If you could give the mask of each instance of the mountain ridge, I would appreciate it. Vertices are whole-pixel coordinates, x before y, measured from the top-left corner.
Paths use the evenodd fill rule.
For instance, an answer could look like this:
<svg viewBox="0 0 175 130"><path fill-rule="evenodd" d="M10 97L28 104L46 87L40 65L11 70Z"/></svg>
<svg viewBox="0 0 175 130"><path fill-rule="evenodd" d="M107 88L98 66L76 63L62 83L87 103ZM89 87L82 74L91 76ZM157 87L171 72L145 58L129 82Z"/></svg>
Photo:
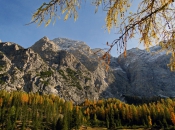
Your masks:
<svg viewBox="0 0 175 130"><path fill-rule="evenodd" d="M96 60L105 52L103 51L93 54L98 49L92 49L82 41L77 41L64 38L56 38L50 41L48 37L43 37L30 47L26 49L14 43L8 42L0 42L0 89L5 89L9 91L14 91L14 90L38 93L43 94L55 94L67 100L71 100L75 102L80 103L86 99L112 98L114 97L124 101L123 94L145 97L160 96L175 96L175 88L173 79L175 78L175 74L168 69L166 64L169 62L169 56L166 56L166 52L156 53L161 48L157 46L151 48L150 53L144 50L136 49L127 50L127 56L125 59L122 53L118 58L112 56L109 71L106 71L100 60Z"/></svg>

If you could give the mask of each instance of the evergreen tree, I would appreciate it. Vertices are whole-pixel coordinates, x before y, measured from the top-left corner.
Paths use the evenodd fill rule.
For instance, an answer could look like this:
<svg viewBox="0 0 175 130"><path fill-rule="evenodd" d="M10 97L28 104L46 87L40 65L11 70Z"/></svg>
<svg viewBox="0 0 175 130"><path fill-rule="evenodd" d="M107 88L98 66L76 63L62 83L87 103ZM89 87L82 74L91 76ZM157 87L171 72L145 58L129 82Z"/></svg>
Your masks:
<svg viewBox="0 0 175 130"><path fill-rule="evenodd" d="M114 119L114 111L112 107L110 110L110 115L109 113L110 117L110 128L114 128L115 130L116 126Z"/></svg>
<svg viewBox="0 0 175 130"><path fill-rule="evenodd" d="M56 130L63 130L63 120L60 116L57 121L56 128Z"/></svg>
<svg viewBox="0 0 175 130"><path fill-rule="evenodd" d="M109 117L107 113L106 115L106 127L109 128L110 126Z"/></svg>

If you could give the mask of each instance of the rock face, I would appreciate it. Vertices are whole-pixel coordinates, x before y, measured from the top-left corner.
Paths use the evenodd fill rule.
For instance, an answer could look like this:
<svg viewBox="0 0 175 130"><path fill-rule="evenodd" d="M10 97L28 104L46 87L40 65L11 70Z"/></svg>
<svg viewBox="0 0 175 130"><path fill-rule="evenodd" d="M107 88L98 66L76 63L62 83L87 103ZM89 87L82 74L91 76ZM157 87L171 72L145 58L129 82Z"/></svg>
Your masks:
<svg viewBox="0 0 175 130"><path fill-rule="evenodd" d="M93 99L115 97L121 99L123 94L148 97L155 96L175 96L175 80L173 80L175 76L174 72L170 72L166 65L169 61L169 57L164 52L158 53L155 52L161 48L158 46L151 48L151 54L144 50L131 49L127 52L128 54L127 58L124 58L122 54L118 58L112 57L109 71L106 71L104 67L97 58L102 55L105 51L97 51L100 49L92 49L83 42L79 41L76 41L64 38L57 38L53 40L50 40L46 37L44 37L38 41L31 47L26 49L14 43L8 42L0 42L0 89L5 89L9 91L18 90L18 91L35 92L42 94L55 94L67 100L71 100L77 103L81 103L85 99Z"/></svg>
<svg viewBox="0 0 175 130"><path fill-rule="evenodd" d="M144 50L132 49L127 52L128 54L129 55L125 58L124 59L123 55L119 55L118 62L127 75L130 86L131 85L129 89L127 89L128 93L129 94L133 95L149 97L156 96L170 96L174 97L175 95L175 72L171 72L167 65L169 63L170 55L166 55L166 52L157 52L161 49L159 46L155 46L150 49L150 53Z"/></svg>
<svg viewBox="0 0 175 130"><path fill-rule="evenodd" d="M38 41L31 47L26 49L14 43L8 42L0 42L0 83L1 89L5 89L9 91L17 90L29 92L37 92L41 94L47 94L51 93L59 95L67 100L71 100L78 103L83 101L85 98L92 99L97 99L101 97L115 97L120 98L119 92L114 93L112 89L108 89L109 85L115 88L115 83L114 85L115 77L112 72L107 72L98 60L93 55L93 51L83 42L79 42L67 39L59 39L51 41L46 37L44 37Z"/></svg>

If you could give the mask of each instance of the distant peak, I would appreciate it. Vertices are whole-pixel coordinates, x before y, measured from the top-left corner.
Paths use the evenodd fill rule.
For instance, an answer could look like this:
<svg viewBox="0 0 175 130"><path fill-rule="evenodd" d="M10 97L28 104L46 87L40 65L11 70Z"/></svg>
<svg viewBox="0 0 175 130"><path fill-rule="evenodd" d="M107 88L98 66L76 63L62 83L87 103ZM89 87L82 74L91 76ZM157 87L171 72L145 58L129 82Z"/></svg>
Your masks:
<svg viewBox="0 0 175 130"><path fill-rule="evenodd" d="M86 42L81 41L73 40L66 38L54 38L56 39L51 40L63 49L78 48L82 48L80 47L84 48L88 47L88 48L90 47L86 44L84 43Z"/></svg>
<svg viewBox="0 0 175 130"><path fill-rule="evenodd" d="M39 40L44 41L46 42L49 41L49 38L45 36Z"/></svg>

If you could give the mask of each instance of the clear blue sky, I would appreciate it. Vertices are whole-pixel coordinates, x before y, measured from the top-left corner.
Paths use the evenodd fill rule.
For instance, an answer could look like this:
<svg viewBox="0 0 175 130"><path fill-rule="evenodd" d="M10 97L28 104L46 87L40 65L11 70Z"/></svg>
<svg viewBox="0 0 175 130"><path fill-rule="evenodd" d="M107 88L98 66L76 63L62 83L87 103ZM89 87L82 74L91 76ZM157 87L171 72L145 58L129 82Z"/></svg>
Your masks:
<svg viewBox="0 0 175 130"><path fill-rule="evenodd" d="M55 38L60 37L67 38L75 40L83 41L92 48L106 48L106 42L111 42L117 38L118 39L117 30L113 29L110 34L105 30L105 20L106 12L99 8L99 10L95 15L95 7L88 2L86 3L82 3L81 8L79 11L79 17L75 23L73 19L69 19L66 21L62 20L65 18L61 18L59 21L57 18L55 25L51 24L46 27L42 25L38 27L37 24L33 24L26 26L25 24L30 23L32 15L40 5L44 2L48 2L50 0L0 0L1 7L0 10L0 39L4 42L14 42L26 48L31 46L37 41L44 36L46 36L51 40ZM139 46L139 40L135 39L128 42L128 49ZM114 46L112 53L113 57L117 55L116 49Z"/></svg>

